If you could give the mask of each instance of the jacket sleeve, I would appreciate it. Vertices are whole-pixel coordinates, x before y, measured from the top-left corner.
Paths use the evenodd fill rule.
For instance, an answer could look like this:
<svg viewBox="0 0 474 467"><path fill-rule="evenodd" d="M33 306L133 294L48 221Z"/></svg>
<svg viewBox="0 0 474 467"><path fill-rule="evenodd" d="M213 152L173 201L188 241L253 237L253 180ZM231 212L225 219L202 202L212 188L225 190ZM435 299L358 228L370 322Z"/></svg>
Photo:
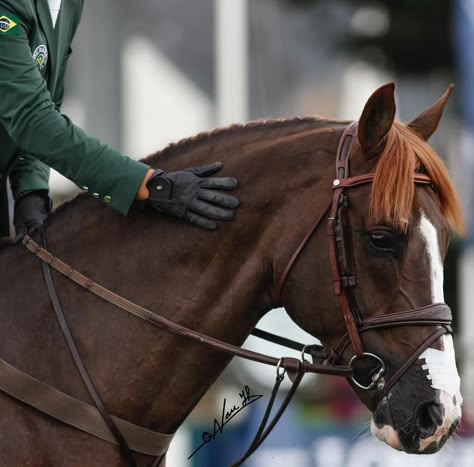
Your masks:
<svg viewBox="0 0 474 467"><path fill-rule="evenodd" d="M12 11L10 7L9 11L18 17L20 22L19 34L15 35L0 34L0 96L0 121L11 138L23 153L30 154L48 166L52 167L82 188L86 188L90 193L108 203L122 213L127 214L137 191L149 167L141 162L134 161L88 135L57 111L45 82L32 58L28 38L28 19L18 11ZM0 8L5 3L0 0Z"/></svg>
<svg viewBox="0 0 474 467"><path fill-rule="evenodd" d="M12 189L15 199L19 199L23 194L37 190L49 190L49 184L50 168L38 159L28 154L21 156L15 165L10 175L10 180ZM64 95L64 79L66 70L66 66L73 50L69 48L67 54L63 59L61 65L56 92L52 97L56 110L60 112Z"/></svg>
<svg viewBox="0 0 474 467"><path fill-rule="evenodd" d="M11 188L15 199L18 200L22 195L31 191L40 190L49 190L49 178L50 170L47 165L35 157L28 155L24 155L19 158L10 175Z"/></svg>

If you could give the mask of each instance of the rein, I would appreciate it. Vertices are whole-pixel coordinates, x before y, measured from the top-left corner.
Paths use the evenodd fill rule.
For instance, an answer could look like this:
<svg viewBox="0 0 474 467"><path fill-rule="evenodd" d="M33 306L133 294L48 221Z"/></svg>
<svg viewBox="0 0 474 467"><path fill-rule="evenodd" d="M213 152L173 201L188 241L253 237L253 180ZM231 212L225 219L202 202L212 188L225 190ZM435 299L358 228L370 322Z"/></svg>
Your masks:
<svg viewBox="0 0 474 467"><path fill-rule="evenodd" d="M303 345L294 341L257 329L251 332L255 336L302 352L302 360L289 357L280 358L244 349L211 337L185 327L156 314L145 308L124 298L105 288L80 273L50 253L46 248L46 235L42 233L43 248L29 236L25 236L23 243L27 249L41 260L45 280L52 304L71 353L82 378L107 428L112 434L131 467L137 465L127 442L114 418L110 416L91 380L79 354L64 316L55 288L50 268L54 269L83 288L119 308L149 323L181 336L192 339L216 349L238 357L277 367L277 375L273 391L264 416L256 435L245 454L233 466L238 467L257 449L270 433L285 411L297 389L305 373L327 374L348 377L352 376L352 368L345 366L330 365L325 363L310 363L304 359L304 354L310 354L314 361L324 361L327 356L323 347L319 345ZM96 436L97 433L80 425L75 416L59 415L48 404L33 402L24 396L19 398L40 410ZM293 382L290 390L272 420L267 423L285 372ZM20 381L29 378L29 382L48 391L47 399L59 394L64 401L68 400L73 405L77 406L80 402L72 398L66 399L66 395L26 375L19 373L17 377ZM159 467L173 436L152 432L162 448L163 453L157 457L154 467ZM102 429L100 437L109 441ZM17 393L11 391L12 395L18 397Z"/></svg>
<svg viewBox="0 0 474 467"><path fill-rule="evenodd" d="M291 357L279 358L245 349L239 347L190 329L165 318L118 295L95 282L78 272L43 248L27 235L23 243L29 251L36 255L42 261L72 281L106 301L149 323L181 336L192 339L218 350L223 351L232 355L264 364L283 367L286 371L292 373L297 372L325 374L348 377L353 373L347 366L332 366L324 364L306 362ZM270 334L261 331L256 333L261 335ZM319 350L322 346L310 346ZM298 344L287 339L288 343ZM313 350L308 348L305 351Z"/></svg>

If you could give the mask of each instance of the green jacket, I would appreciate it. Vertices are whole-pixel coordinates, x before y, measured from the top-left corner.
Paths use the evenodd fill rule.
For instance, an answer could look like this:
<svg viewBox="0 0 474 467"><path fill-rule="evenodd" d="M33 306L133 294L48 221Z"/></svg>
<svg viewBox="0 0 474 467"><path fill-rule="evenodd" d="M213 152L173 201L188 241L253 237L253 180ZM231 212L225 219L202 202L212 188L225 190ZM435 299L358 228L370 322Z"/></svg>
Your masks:
<svg viewBox="0 0 474 467"><path fill-rule="evenodd" d="M0 173L5 174L8 168L13 193L16 199L27 191L48 188L49 167L54 168L93 196L112 206L123 214L127 214L137 191L149 167L131 159L86 134L59 111L63 97L66 65L71 52L71 43L79 23L84 0L63 0L54 30L47 0L0 0Z"/></svg>

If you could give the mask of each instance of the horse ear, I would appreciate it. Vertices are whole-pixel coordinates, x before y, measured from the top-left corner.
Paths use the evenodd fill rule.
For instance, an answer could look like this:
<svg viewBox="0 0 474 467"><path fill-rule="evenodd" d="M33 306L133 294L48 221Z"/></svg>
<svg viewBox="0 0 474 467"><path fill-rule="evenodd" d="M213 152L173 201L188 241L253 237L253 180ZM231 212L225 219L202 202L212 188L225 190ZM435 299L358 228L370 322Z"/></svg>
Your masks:
<svg viewBox="0 0 474 467"><path fill-rule="evenodd" d="M455 85L451 84L440 99L439 99L431 106L425 110L409 123L408 126L418 133L426 142L437 128L441 118L448 99Z"/></svg>
<svg viewBox="0 0 474 467"><path fill-rule="evenodd" d="M394 83L388 83L378 89L371 95L366 104L359 120L358 133L358 139L364 154L369 155L373 154L378 151L386 135L390 129L394 121L396 109L394 94L395 87Z"/></svg>

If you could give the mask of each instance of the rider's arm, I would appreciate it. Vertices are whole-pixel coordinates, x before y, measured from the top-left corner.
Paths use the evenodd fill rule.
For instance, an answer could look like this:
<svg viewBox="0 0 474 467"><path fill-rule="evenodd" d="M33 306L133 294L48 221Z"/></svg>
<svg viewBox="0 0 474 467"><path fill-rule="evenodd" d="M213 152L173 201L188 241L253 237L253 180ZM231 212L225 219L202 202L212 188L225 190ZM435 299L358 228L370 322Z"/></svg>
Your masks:
<svg viewBox="0 0 474 467"><path fill-rule="evenodd" d="M0 0L0 7L8 7L10 12L18 16L20 23L19 35L0 35L0 42L0 106L0 122L16 145L25 153L30 154L67 177L96 197L108 203L123 214L127 213L149 170L149 166L131 159L86 134L66 117L58 112L37 66L32 59L27 32L34 19L28 17L27 9L15 11L12 7L13 2Z"/></svg>

